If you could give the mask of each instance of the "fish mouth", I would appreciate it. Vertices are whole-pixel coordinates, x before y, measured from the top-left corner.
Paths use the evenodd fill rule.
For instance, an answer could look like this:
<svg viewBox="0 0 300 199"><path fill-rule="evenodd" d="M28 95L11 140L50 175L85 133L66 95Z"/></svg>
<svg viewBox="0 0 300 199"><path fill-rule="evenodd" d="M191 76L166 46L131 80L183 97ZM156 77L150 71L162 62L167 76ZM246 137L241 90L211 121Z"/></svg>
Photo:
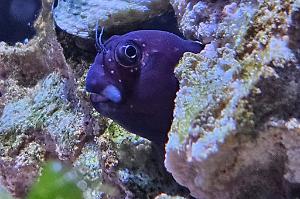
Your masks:
<svg viewBox="0 0 300 199"><path fill-rule="evenodd" d="M90 98L92 103L104 103L109 101L109 99L103 95L101 94L94 93L90 93Z"/></svg>

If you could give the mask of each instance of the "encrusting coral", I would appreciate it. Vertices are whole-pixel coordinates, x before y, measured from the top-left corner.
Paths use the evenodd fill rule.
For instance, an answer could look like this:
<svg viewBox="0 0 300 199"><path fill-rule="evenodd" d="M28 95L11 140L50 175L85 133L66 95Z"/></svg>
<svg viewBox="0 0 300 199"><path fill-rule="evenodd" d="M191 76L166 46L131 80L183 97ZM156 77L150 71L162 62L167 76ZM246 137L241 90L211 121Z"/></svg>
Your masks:
<svg viewBox="0 0 300 199"><path fill-rule="evenodd" d="M300 74L298 61L296 57L299 48L291 48L290 42L295 38L289 29L298 23L290 20L292 16L296 16L294 12L299 12L299 1L236 1L230 2L218 1L213 3L206 1L175 1L171 1L178 16L180 27L187 36L203 37L204 42L210 42L202 52L197 55L186 53L176 69L175 73L180 81L180 89L177 95L173 123L169 137L165 165L179 183L189 188L193 196L197 198L288 198L294 193L292 183L287 177L286 168L294 170L299 161L290 161L286 159L296 152L287 146L287 141L297 140L299 136L297 126L292 129L285 128L288 121L298 118L300 86L297 79ZM198 13L205 8L205 14ZM293 180L294 185L300 182ZM295 159L300 159L296 154Z"/></svg>

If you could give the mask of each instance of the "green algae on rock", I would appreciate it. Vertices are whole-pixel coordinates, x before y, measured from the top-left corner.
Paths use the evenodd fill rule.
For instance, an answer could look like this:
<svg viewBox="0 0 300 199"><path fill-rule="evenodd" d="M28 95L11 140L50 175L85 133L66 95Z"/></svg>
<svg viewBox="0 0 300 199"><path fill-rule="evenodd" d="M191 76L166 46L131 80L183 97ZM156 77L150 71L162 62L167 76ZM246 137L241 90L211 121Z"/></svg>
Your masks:
<svg viewBox="0 0 300 199"><path fill-rule="evenodd" d="M300 85L297 80L300 74L298 62L295 55L297 50L290 48L288 27L295 22L290 21L291 12L295 1L244 1L207 3L202 1L184 1L171 1L180 20L181 28L186 35L203 36L208 41L212 41L200 54L194 55L189 53L185 54L175 71L180 83L180 89L177 95L173 122L169 136L165 165L179 183L189 188L192 195L198 198L242 198L246 197L255 198L260 195L264 198L283 197L290 194L286 189L284 168L286 152L277 146L281 141L272 136L282 136L285 130L270 128L266 124L271 118L286 119L300 115L294 110L299 110L299 100ZM217 20L211 20L211 17L206 18L196 14L199 10L199 6L204 6L207 12L216 10L223 15L216 15ZM256 169L261 172L269 170L264 177L254 174ZM271 136L267 143L266 135ZM282 182L280 186L273 181ZM206 29L209 34L203 34ZM253 176L248 174L253 170ZM195 20L192 16L199 16ZM286 139L295 139L290 136Z"/></svg>
<svg viewBox="0 0 300 199"><path fill-rule="evenodd" d="M67 159L76 157L76 148L79 148L82 138L85 134L80 123L85 117L79 112L71 110L67 97L70 88L66 84L66 79L56 73L51 74L36 86L31 96L29 95L19 100L7 103L3 111L0 121L1 161L1 172L8 176L1 182L9 186L10 191L17 191L16 196L24 194L20 183L22 179L18 179L13 172L14 168L18 170L19 175L27 175L28 180L24 182L22 186L26 186L30 185L38 174L40 165L49 157L54 157L58 156L61 159ZM14 178L18 183L12 184L8 183ZM9 173L10 169L13 173Z"/></svg>
<svg viewBox="0 0 300 199"><path fill-rule="evenodd" d="M84 198L99 198L106 193L110 193L109 191L102 182L102 172L101 163L99 155L101 152L99 147L94 142L90 141L85 143L81 151L81 153L73 164L74 166L74 170L81 176L77 183L83 192Z"/></svg>
<svg viewBox="0 0 300 199"><path fill-rule="evenodd" d="M80 121L83 121L84 117L80 112L74 112L67 100L69 89L66 84L66 80L61 77L57 74L51 74L38 86L36 93L34 93L33 97L26 97L20 100L6 105L0 120L0 130L2 138L11 133L14 132L20 135L21 134L40 129L49 133L53 139L59 143L58 146L57 151L62 157L67 156L74 156L74 147L78 141L80 141L83 131L81 127ZM73 121L78 121L77 124Z"/></svg>
<svg viewBox="0 0 300 199"><path fill-rule="evenodd" d="M142 198L146 197L151 198L162 192L182 194L187 194L186 190L183 190L166 172L162 165L157 164L157 154L152 149L150 141L135 135L128 132L118 125L111 121L109 121L108 128L104 134L96 140L101 150L100 157L103 170L103 183L107 184L115 189L115 194L121 198L131 197ZM113 193L110 197L114 197Z"/></svg>
<svg viewBox="0 0 300 199"><path fill-rule="evenodd" d="M36 92L36 88L43 84L35 85L44 79L52 70L64 72L67 68L61 47L56 39L56 34L53 27L51 11L52 1L48 0L42 0L43 7L39 16L34 25L38 33L25 44L18 43L14 46L10 46L4 42L0 42L0 88L1 92L0 105L1 122L0 127L0 171L1 169L0 181L14 196L21 197L25 195L28 188L35 180L39 173L41 164L48 158L56 157L55 150L55 143L46 130L42 129L43 123L46 119L45 114L50 115L56 105L47 101L45 103L40 102L38 98L34 99ZM55 88L50 97L55 98L53 92L57 91ZM45 105L52 105L52 107L45 107ZM40 104L32 104L36 102ZM11 116L6 114L12 114Z"/></svg>
<svg viewBox="0 0 300 199"><path fill-rule="evenodd" d="M62 160L69 161L75 160L73 164L76 170L82 175L82 179L77 183L84 187L84 198L92 198L105 195L112 197L119 195L131 193L131 195L153 194L158 193L161 188L172 187L176 186L176 183L163 186L167 180L162 178L161 186L156 186L157 180L162 174L158 172L155 164L151 166L151 151L150 142L144 139L131 134L122 129L113 123L109 125L107 132L103 137L94 140L86 141L83 139L88 131L84 129L85 116L79 107L74 107L69 100L69 96L72 89L69 84L69 80L63 77L58 73L52 73L37 85L31 96L27 96L23 99L9 103L5 107L0 122L0 139L5 153L1 154L2 161L14 161L15 166L22 167L27 167L35 165L30 175L32 180L36 179L41 164L46 161L49 154ZM103 169L107 174L115 176L113 179L102 176ZM3 171L7 171L12 165L6 167L2 167ZM23 145L27 146L23 149L19 151L19 149ZM45 136L43 140L35 138ZM17 152L18 156L10 155ZM104 145L113 145L110 147L104 147Z"/></svg>
<svg viewBox="0 0 300 199"><path fill-rule="evenodd" d="M81 1L76 1L76 2L69 0L65 1L59 0L56 8L54 8L54 19L57 25L63 30L64 30L70 34L78 36L84 38L90 37L94 35L94 30L97 19L100 25L108 29L113 26L124 26L129 25L133 23L145 21L153 17L161 14L167 11L169 7L168 1L162 0L105 0L97 1L93 0Z"/></svg>

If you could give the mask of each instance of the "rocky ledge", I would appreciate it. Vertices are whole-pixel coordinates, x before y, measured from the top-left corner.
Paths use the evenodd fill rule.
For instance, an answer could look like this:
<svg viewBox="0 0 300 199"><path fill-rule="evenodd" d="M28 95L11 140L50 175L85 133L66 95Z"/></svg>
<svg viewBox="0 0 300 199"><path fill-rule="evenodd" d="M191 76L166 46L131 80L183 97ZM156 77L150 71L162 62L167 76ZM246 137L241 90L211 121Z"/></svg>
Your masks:
<svg viewBox="0 0 300 199"><path fill-rule="evenodd" d="M203 51L197 55L186 53L175 71L180 83L180 89L177 95L173 123L169 136L165 165L179 183L189 188L193 196L197 198L215 199L272 198L282 199L299 197L299 170L300 166L299 145L300 133L299 124L299 96L300 92L299 75L299 35L299 17L299 1L193 1L171 0L177 14L181 30L189 37L197 38L202 37L204 42L208 43Z"/></svg>

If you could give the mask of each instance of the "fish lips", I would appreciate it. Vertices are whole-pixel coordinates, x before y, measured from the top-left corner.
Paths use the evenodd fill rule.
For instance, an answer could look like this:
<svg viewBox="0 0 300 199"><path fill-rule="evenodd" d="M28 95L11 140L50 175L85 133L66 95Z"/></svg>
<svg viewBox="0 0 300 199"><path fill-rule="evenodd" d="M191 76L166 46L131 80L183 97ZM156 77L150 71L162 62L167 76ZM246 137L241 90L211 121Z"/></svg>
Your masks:
<svg viewBox="0 0 300 199"><path fill-rule="evenodd" d="M98 112L102 115L106 117L110 117L113 115L117 112L118 112L119 107L122 106L121 103L114 103L114 102L110 100L106 97L101 94L91 93L90 96L90 100L92 105L96 110Z"/></svg>
<svg viewBox="0 0 300 199"><path fill-rule="evenodd" d="M104 103L109 101L109 99L103 95L102 94L92 93L90 95L90 99L92 103Z"/></svg>

